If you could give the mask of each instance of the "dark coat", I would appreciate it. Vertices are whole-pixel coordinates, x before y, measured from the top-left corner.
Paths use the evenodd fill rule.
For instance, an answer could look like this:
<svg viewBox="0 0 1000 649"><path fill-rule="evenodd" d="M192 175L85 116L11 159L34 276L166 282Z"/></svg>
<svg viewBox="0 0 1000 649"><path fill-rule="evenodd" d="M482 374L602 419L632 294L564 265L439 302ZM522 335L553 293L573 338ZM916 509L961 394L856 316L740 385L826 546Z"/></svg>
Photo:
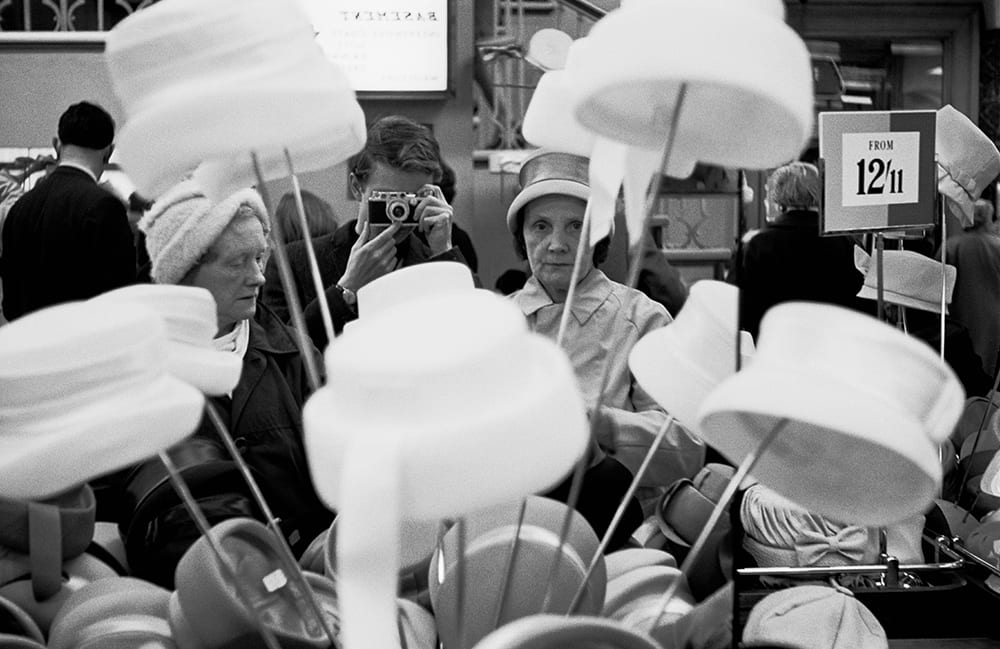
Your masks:
<svg viewBox="0 0 1000 649"><path fill-rule="evenodd" d="M124 205L114 196L97 185L91 177L79 169L60 166L14 204L3 227L3 257L0 269L4 285L3 312L8 319L13 319L44 307L67 301L88 299L106 291L133 283L135 279L135 248Z"/></svg>
<svg viewBox="0 0 1000 649"><path fill-rule="evenodd" d="M359 238L355 230L356 220L351 220L338 228L335 232L315 238L312 241L331 314L335 333L340 334L345 323L358 318L355 309L346 303L336 285L345 271L352 247ZM307 330L313 341L321 351L328 343L324 328L304 241L295 241L286 246L300 304L304 311ZM397 246L397 258L402 260L401 268L429 261L455 261L466 263L464 257L457 247L436 256L432 255L429 248L415 232ZM272 255L265 272L266 280L261 300L284 321L290 323L289 303L280 279L275 255Z"/></svg>
<svg viewBox="0 0 1000 649"><path fill-rule="evenodd" d="M295 344L294 333L264 306L250 323L250 339L240 379L232 395L209 398L229 430L241 454L255 476L265 498L296 555L332 523L333 514L318 500L310 476L303 443L301 411L309 392L303 359ZM159 460L151 460L132 470L124 479L120 525L136 575L170 587L176 563L199 534L180 501L173 495ZM212 524L241 515L262 518L206 414L193 436L169 450L184 475Z"/></svg>
<svg viewBox="0 0 1000 649"><path fill-rule="evenodd" d="M821 237L819 233L818 214L810 211L790 211L782 214L764 229L740 243L730 281L741 288L740 311L741 326L757 338L760 321L768 309L783 302L798 300L828 303L856 309L862 308L862 302L857 296L865 277L855 268L853 255L854 241L848 236Z"/></svg>

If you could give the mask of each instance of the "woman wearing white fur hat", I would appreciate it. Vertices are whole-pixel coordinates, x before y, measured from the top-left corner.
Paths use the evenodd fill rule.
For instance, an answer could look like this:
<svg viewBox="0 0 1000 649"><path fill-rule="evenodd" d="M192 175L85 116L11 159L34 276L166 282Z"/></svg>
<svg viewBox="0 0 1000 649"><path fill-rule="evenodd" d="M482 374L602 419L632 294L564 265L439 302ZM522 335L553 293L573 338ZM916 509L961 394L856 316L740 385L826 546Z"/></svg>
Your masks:
<svg viewBox="0 0 1000 649"><path fill-rule="evenodd" d="M563 345L576 371L581 390L592 412L598 444L634 474L667 415L633 379L626 363L634 342L650 331L672 321L664 308L638 291L611 280L596 266L606 259L610 238L585 251ZM522 189L508 208L507 223L519 255L528 260L532 273L524 288L512 295L534 331L556 339L578 245L587 245L581 238L583 216L590 193L587 158L566 153L542 150L525 161L520 172ZM676 425L667 435L641 485L640 498L653 500L661 489L678 479L693 476L704 463L705 446ZM606 363L611 365L605 399L600 393Z"/></svg>
<svg viewBox="0 0 1000 649"><path fill-rule="evenodd" d="M308 473L302 441L301 408L309 392L303 361L292 331L257 300L268 248L269 217L258 193L246 188L215 204L192 181L184 181L164 193L140 223L152 263L152 279L158 283L198 286L209 290L216 301L218 330L213 345L242 358L242 374L231 394L209 398L230 430L245 460L253 471L272 510L280 520L294 552L302 549L331 522L332 515L317 499ZM170 585L175 563L197 535L180 503L170 502L137 533L138 539L131 539L129 520L122 521L132 564L137 557L151 572L139 576ZM213 521L249 514L255 510L246 499L225 489L194 494L203 498ZM222 444L207 416L193 438L174 451L176 456L190 460L195 450L207 444ZM135 471L126 485L126 502L139 503L150 480L136 478L144 472ZM162 538L151 538L147 530L154 530ZM225 455L211 452L212 462Z"/></svg>

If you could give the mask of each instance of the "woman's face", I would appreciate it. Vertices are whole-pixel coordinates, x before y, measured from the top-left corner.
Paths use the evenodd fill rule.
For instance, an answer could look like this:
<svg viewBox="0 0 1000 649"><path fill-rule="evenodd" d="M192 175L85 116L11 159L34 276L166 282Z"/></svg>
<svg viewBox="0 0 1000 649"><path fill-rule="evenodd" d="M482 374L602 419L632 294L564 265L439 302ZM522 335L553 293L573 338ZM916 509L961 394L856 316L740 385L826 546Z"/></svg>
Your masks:
<svg viewBox="0 0 1000 649"><path fill-rule="evenodd" d="M586 205L582 200L570 196L553 194L541 197L528 203L524 209L523 233L529 263L532 273L549 293L551 297L556 298L568 291L577 248L581 243L583 218ZM579 277L584 279L593 267L593 254L588 241L583 240L581 244L585 246Z"/></svg>
<svg viewBox="0 0 1000 649"><path fill-rule="evenodd" d="M239 215L231 221L209 250L202 262L188 273L182 283L208 289L217 303L218 335L228 333L237 322L252 317L256 309L257 293L265 281L263 270L266 259L267 243L261 222L254 215Z"/></svg>

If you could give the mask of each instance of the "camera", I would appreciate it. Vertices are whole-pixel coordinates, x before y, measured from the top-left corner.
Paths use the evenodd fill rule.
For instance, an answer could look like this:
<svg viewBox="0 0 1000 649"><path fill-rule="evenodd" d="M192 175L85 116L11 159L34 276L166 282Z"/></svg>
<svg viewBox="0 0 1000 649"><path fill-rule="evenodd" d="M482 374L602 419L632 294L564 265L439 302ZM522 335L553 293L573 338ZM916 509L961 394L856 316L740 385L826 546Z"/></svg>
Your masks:
<svg viewBox="0 0 1000 649"><path fill-rule="evenodd" d="M368 200L368 219L371 224L387 226L397 222L404 226L414 227L418 225L415 213L415 208L422 198L414 193L377 190L372 190Z"/></svg>

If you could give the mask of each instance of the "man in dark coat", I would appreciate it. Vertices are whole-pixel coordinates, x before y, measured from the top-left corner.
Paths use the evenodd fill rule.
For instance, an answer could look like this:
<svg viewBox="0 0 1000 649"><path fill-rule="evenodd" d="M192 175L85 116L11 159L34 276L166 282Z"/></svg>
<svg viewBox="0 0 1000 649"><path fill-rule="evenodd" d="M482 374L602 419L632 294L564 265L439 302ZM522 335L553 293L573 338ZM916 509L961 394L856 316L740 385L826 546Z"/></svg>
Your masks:
<svg viewBox="0 0 1000 649"><path fill-rule="evenodd" d="M351 160L350 188L359 205L358 218L347 223L333 233L314 239L313 244L335 331L339 333L345 323L357 317L357 291L366 284L398 268L438 260L466 262L460 251L452 245L452 210L438 185L442 173L440 149L429 129L402 116L389 116L376 121L368 130L366 147ZM287 247L299 301L304 310L307 329L317 347L322 350L328 343L304 242L294 242ZM394 222L388 226L369 222L369 199L375 190L414 193L420 198L412 208L414 226ZM267 268L262 301L288 322L289 303L280 280L276 262L273 256Z"/></svg>
<svg viewBox="0 0 1000 649"><path fill-rule="evenodd" d="M740 245L729 281L740 287L740 326L757 338L760 323L768 308L784 302L798 300L828 303L855 309L861 308L861 302L856 296L865 278L854 266L853 241L849 236L820 237L818 208L821 188L817 168L809 163L795 162L775 170L767 181L768 199L778 212L768 219L767 227L744 238Z"/></svg>
<svg viewBox="0 0 1000 649"><path fill-rule="evenodd" d="M3 257L0 272L4 282L3 310L5 317L11 320L41 308L66 301L87 299L109 290L133 283L135 279L135 249L125 207L115 196L98 186L97 182L113 150L114 123L109 114L98 106L83 101L70 106L60 118L55 144L60 162L51 174L18 200L10 210L2 231Z"/></svg>

